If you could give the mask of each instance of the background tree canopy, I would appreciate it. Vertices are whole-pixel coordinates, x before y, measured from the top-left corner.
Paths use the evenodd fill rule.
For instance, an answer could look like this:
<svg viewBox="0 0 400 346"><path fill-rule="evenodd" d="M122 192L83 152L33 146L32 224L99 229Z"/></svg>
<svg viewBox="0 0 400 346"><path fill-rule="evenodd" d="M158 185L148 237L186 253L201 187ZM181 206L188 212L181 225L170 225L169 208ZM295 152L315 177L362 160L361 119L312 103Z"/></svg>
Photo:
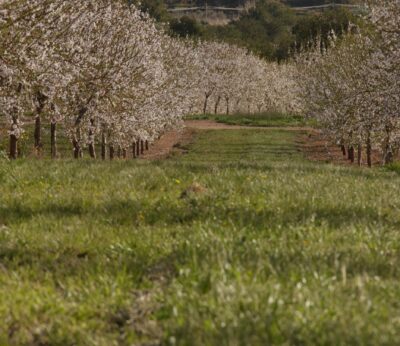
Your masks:
<svg viewBox="0 0 400 346"><path fill-rule="evenodd" d="M237 20L225 25L210 25L197 19L195 15L191 16L185 15L179 18L173 18L167 11L168 6L196 6L204 4L204 0L194 0L190 2L176 1L164 2L164 0L145 0L140 3L141 8L145 10L158 21L167 23L171 34L175 36L199 38L207 40L218 40L244 47L269 60L278 60L287 59L293 49L305 46L317 36L321 36L325 40L332 28L339 37L347 29L349 22L358 22L358 18L347 9L337 7L321 11L296 12L290 8L296 6L303 6L320 5L331 2L331 0L258 0L254 8L243 15ZM244 5L243 0L213 0L212 4L208 0L207 5L231 6L235 7ZM334 3L346 3L346 0L339 0Z"/></svg>

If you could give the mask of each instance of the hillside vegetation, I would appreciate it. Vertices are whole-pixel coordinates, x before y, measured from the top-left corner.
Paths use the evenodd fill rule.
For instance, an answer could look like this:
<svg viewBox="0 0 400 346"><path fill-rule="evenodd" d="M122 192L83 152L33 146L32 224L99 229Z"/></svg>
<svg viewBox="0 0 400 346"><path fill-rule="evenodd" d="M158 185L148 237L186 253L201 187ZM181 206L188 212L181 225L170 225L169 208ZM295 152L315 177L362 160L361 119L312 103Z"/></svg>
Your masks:
<svg viewBox="0 0 400 346"><path fill-rule="evenodd" d="M245 47L265 58L272 60L279 60L286 59L300 46L305 46L319 35L326 39L332 29L339 35L346 31L350 22L357 23L360 19L344 8L335 8L320 12L309 12L298 15L282 2L274 0L258 0L254 8L242 14L238 20L233 21L226 25L210 25L196 20L196 16L186 15L179 18L169 19L169 14L161 7L154 8L150 6L150 13L154 13L156 17L169 21L172 34L184 37L189 36L209 40L220 40ZM220 5L228 6L235 5L222 3ZM303 5L311 5L306 1ZM292 5L299 5L293 1Z"/></svg>

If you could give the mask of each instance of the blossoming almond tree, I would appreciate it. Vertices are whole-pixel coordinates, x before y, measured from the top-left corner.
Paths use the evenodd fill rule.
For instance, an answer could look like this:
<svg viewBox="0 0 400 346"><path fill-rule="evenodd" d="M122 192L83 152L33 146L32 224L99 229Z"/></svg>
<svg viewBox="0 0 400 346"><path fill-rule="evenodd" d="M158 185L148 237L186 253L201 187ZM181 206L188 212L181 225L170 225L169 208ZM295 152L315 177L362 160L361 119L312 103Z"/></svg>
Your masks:
<svg viewBox="0 0 400 346"><path fill-rule="evenodd" d="M42 146L41 132L43 116L51 126L51 150L53 158L57 157L56 142L57 123L70 140L75 158L82 157L83 148L87 148L91 157L96 157L96 142L101 144L101 155L104 160L108 148L110 158L126 154L131 146L133 156L139 155L147 145L168 129L182 125L181 117L190 112L206 112L210 99L213 103L215 112L230 112L257 107L260 112L264 106L287 110L287 95L293 88L292 76L288 68L267 62L241 48L218 42L192 42L169 37L145 14L123 0L73 0L66 2L62 0L1 0L0 5L0 92L2 111L6 113L10 123L10 157L17 158L17 142L22 132L21 116L35 124L34 139L36 151L40 153ZM224 99L226 107L219 107Z"/></svg>

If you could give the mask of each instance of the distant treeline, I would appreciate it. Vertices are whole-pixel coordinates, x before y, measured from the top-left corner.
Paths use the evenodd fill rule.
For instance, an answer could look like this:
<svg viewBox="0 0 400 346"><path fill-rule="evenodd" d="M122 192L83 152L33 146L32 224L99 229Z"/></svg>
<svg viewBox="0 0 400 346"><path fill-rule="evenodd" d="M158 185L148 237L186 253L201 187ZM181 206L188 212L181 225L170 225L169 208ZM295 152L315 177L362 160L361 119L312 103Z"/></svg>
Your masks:
<svg viewBox="0 0 400 346"><path fill-rule="evenodd" d="M188 16L184 16L178 19L170 16L166 9L166 3L162 0L143 0L140 6L158 20L167 23L171 34L177 36L199 38L206 40L218 40L244 47L269 60L279 60L287 59L294 50L307 45L319 35L325 40L328 36L330 31L334 30L338 36L347 29L350 22L356 22L360 20L345 8L334 8L321 12L312 12L299 15L280 0L258 0L255 7L235 21L223 26L212 26ZM293 6L302 6L319 5L333 2L326 0L286 0L287 4ZM238 6L244 4L239 0L213 0L221 6ZM186 6L196 5L196 0L187 0ZM211 6L211 1L206 3ZM341 0L342 4L347 1Z"/></svg>

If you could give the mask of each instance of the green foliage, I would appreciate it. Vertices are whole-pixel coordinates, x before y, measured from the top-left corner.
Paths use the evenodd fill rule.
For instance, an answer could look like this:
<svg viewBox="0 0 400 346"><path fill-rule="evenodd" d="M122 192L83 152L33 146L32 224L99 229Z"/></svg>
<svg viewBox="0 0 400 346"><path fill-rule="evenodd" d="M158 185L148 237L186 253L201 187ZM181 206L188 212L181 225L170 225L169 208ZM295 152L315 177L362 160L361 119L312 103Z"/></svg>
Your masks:
<svg viewBox="0 0 400 346"><path fill-rule="evenodd" d="M226 41L237 45L246 47L257 54L270 60L283 60L290 57L290 52L299 47L307 47L317 36L321 36L326 42L330 30L334 30L339 38L345 30L346 31L350 22L357 23L361 20L353 15L350 11L340 8L335 8L322 12L311 12L300 15L296 15L290 8L278 1L272 0L261 0L256 3L256 8L252 10L247 14L225 26L209 26L205 25L203 29L203 37L207 39L214 39Z"/></svg>
<svg viewBox="0 0 400 346"><path fill-rule="evenodd" d="M284 58L284 52L287 51L292 40L291 28L296 19L295 15L289 8L278 1L268 0L257 1L255 9L251 10L248 14L244 15L237 21L232 22L226 26L207 27L209 38L220 39L246 47L260 55L269 59Z"/></svg>
<svg viewBox="0 0 400 346"><path fill-rule="evenodd" d="M202 35L202 28L200 24L194 19L187 16L184 16L178 19L172 19L170 22L170 29L174 35L176 35L182 37L187 37L189 36L194 37L198 37Z"/></svg>
<svg viewBox="0 0 400 346"><path fill-rule="evenodd" d="M347 29L350 22L357 23L361 20L344 8L335 8L321 12L308 12L298 16L287 4L294 6L300 5L305 6L312 3L288 2L284 3L278 0L260 0L256 2L256 7L245 14L237 21L233 21L227 25L217 26L208 25L188 16L184 16L178 19L170 16L163 0L146 0L140 3L140 7L160 22L168 23L170 33L174 36L200 38L207 40L219 40L245 47L263 57L268 59L281 61L290 57L290 52L297 48L305 47L319 35L326 41L329 33L333 28L339 37ZM220 0L207 5L214 6L229 6L236 7L244 4L233 2L224 2ZM195 4L201 6L205 4L200 2ZM174 3L176 7L181 3ZM319 0L317 4L322 4Z"/></svg>
<svg viewBox="0 0 400 346"><path fill-rule="evenodd" d="M148 13L151 17L155 18L157 21L162 22L166 22L171 19L170 18L169 14L166 7L165 2L164 0L146 0L142 1L136 0L128 0L129 3L132 3L140 7L141 10Z"/></svg>
<svg viewBox="0 0 400 346"><path fill-rule="evenodd" d="M395 173L379 169L367 170L305 162L295 143L299 134L290 130L209 130L198 133L187 154L162 162L125 161L105 162L61 160L56 162L23 159L11 163L15 180L0 180L0 344L94 345L171 344L183 345L350 344L399 344L398 302L400 298L399 216L400 200L400 177ZM204 188L187 192L195 183Z"/></svg>
<svg viewBox="0 0 400 346"><path fill-rule="evenodd" d="M335 33L339 37L347 31L350 23L356 24L360 22L360 19L355 16L348 10L339 8L335 8L321 13L317 13L299 18L292 31L294 35L297 48L301 46L304 48L317 37L320 36L327 45L327 41L330 33L333 29Z"/></svg>

